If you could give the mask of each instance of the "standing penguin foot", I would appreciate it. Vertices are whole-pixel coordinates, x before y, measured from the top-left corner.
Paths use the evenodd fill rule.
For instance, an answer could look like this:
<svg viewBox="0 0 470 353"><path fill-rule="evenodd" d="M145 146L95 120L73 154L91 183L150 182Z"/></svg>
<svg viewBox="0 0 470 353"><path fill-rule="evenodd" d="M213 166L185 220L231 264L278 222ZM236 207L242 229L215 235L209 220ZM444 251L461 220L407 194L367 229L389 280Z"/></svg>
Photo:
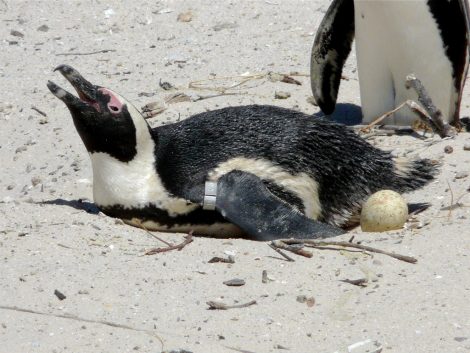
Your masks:
<svg viewBox="0 0 470 353"><path fill-rule="evenodd" d="M240 227L254 240L268 241L285 238L306 239L320 239L339 235L346 232L342 229L307 218L297 210L282 201L268 190L261 179L250 173L235 170L223 176L218 180L215 204L215 209L221 213L223 217Z"/></svg>

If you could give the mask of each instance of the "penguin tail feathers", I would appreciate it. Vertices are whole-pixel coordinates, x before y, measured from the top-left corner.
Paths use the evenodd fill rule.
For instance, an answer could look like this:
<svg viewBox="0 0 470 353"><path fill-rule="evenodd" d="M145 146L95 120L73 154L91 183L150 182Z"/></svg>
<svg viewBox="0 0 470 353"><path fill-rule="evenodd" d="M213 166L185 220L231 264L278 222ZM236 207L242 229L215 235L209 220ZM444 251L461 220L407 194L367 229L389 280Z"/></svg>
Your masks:
<svg viewBox="0 0 470 353"><path fill-rule="evenodd" d="M406 192L415 190L420 188L434 180L439 171L441 164L439 161L427 159L412 159L400 157L393 158L394 164L394 170L392 184L397 192Z"/></svg>

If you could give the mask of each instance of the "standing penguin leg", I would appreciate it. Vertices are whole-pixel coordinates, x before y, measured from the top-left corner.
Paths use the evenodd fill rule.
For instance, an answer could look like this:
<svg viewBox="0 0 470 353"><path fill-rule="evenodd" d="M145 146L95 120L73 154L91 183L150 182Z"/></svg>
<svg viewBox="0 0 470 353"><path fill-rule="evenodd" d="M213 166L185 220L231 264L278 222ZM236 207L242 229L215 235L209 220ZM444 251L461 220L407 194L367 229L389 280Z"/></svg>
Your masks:
<svg viewBox="0 0 470 353"><path fill-rule="evenodd" d="M331 237L346 233L342 229L307 218L297 210L277 197L268 190L261 179L250 173L235 170L224 175L218 180L215 203L215 210L219 212L228 220L238 226L254 239L265 241L293 237L291 238L303 239L308 238L313 239Z"/></svg>
<svg viewBox="0 0 470 353"><path fill-rule="evenodd" d="M363 119L363 123L370 123L386 112L392 111L395 107L395 91L392 73L389 66L387 58L388 52L384 49L383 18L384 14L381 8L384 4L371 1L356 1L355 6L356 40L356 49L358 72L360 84L360 91ZM393 116L384 119L383 124L394 124Z"/></svg>

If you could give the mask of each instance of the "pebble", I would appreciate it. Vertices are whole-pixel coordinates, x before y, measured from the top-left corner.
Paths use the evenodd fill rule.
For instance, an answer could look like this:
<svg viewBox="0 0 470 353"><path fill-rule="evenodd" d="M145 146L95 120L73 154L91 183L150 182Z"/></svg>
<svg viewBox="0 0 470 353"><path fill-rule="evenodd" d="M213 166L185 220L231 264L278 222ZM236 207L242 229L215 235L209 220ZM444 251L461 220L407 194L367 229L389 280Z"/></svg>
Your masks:
<svg viewBox="0 0 470 353"><path fill-rule="evenodd" d="M46 25L42 25L36 29L38 30L36 31L45 32L49 31L49 27Z"/></svg>
<svg viewBox="0 0 470 353"><path fill-rule="evenodd" d="M187 11L189 12L180 13L177 17L177 21L180 22L191 22L193 17L193 15L191 11Z"/></svg>
<svg viewBox="0 0 470 353"><path fill-rule="evenodd" d="M468 151L470 151L470 144L466 144L463 146L463 150Z"/></svg>
<svg viewBox="0 0 470 353"><path fill-rule="evenodd" d="M7 190L11 190L14 189L15 185L13 184L11 184L7 186Z"/></svg>
<svg viewBox="0 0 470 353"><path fill-rule="evenodd" d="M468 172L464 171L459 171L461 172L457 172L455 176L455 179L463 179L467 177L468 176Z"/></svg>
<svg viewBox="0 0 470 353"><path fill-rule="evenodd" d="M31 182L33 186L33 187L41 183L42 181L40 177L36 176L31 178Z"/></svg>
<svg viewBox="0 0 470 353"><path fill-rule="evenodd" d="M27 146L25 145L23 146L18 147L15 151L15 154L23 152L27 150Z"/></svg>
<svg viewBox="0 0 470 353"><path fill-rule="evenodd" d="M66 296L58 290L56 290L58 289L54 290L54 294L58 299L62 301L62 300L66 299Z"/></svg>
<svg viewBox="0 0 470 353"><path fill-rule="evenodd" d="M0 113L3 113L7 115L10 113L13 107L14 106L10 103L0 103Z"/></svg>
<svg viewBox="0 0 470 353"><path fill-rule="evenodd" d="M290 97L292 95L288 92L282 91L276 91L275 94L275 98L278 99L286 99Z"/></svg>
<svg viewBox="0 0 470 353"><path fill-rule="evenodd" d="M367 340L355 343L349 346L348 347L348 353L378 353L382 352L383 348L383 347L379 342L371 340L372 339L367 339Z"/></svg>
<svg viewBox="0 0 470 353"><path fill-rule="evenodd" d="M224 23L219 23L215 25L212 29L215 31L220 31L224 29L230 29L237 28L239 25L235 22L222 22Z"/></svg>
<svg viewBox="0 0 470 353"><path fill-rule="evenodd" d="M448 145L444 147L444 151L446 154L450 154L453 153L453 147L449 145Z"/></svg>
<svg viewBox="0 0 470 353"><path fill-rule="evenodd" d="M89 293L89 291L87 290L80 290L79 289L78 294L83 295L88 295Z"/></svg>
<svg viewBox="0 0 470 353"><path fill-rule="evenodd" d="M235 279L227 280L229 281L225 281L222 283L228 286L242 286L246 284L245 280L236 278Z"/></svg>
<svg viewBox="0 0 470 353"><path fill-rule="evenodd" d="M315 298L313 297L308 297L304 295L300 295L295 299L300 303L306 303L308 307L313 307L315 304Z"/></svg>
<svg viewBox="0 0 470 353"><path fill-rule="evenodd" d="M25 35L21 32L16 30L11 30L10 33L11 35L16 37L23 38L24 36Z"/></svg>

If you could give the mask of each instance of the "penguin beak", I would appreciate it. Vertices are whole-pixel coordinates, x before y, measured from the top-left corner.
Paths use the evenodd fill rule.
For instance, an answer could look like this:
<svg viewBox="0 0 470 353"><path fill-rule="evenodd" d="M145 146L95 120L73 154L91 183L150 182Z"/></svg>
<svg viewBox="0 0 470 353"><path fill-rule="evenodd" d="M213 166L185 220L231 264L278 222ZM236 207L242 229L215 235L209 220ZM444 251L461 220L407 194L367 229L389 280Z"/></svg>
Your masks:
<svg viewBox="0 0 470 353"><path fill-rule="evenodd" d="M78 108L78 109L90 106L94 107L96 110L100 111L99 96L100 96L99 91L100 87L93 85L83 77L80 73L70 66L66 65L60 65L53 70L55 71L59 71L71 84L75 89L79 97L73 95L57 85L53 81L48 81L47 85L49 89L55 96L61 100L70 108Z"/></svg>

